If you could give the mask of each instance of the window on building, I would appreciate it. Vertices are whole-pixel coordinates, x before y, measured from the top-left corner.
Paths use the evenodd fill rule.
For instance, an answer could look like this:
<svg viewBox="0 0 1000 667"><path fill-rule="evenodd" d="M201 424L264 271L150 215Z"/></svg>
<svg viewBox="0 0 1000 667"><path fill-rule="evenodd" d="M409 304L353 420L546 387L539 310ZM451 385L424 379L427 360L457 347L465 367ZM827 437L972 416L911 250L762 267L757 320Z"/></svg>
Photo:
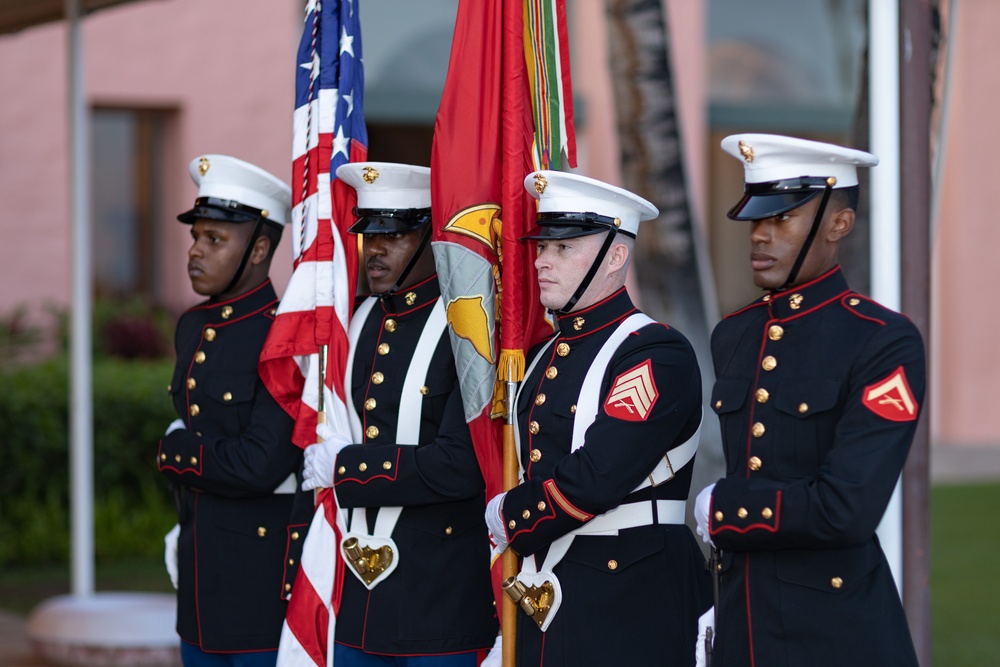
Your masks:
<svg viewBox="0 0 1000 667"><path fill-rule="evenodd" d="M166 113L161 111L112 108L95 108L92 113L91 151L92 155L91 181L92 195L92 243L94 279L97 296L113 298L140 297L151 301L157 293L156 214L162 204L161 173L163 158L163 135Z"/></svg>

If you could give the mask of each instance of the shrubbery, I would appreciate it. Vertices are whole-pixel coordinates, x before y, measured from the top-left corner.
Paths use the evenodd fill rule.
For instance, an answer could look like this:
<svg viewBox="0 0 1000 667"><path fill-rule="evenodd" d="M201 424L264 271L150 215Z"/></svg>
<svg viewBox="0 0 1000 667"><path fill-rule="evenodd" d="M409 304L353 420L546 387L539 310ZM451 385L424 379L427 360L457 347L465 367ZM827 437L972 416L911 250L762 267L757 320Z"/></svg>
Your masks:
<svg viewBox="0 0 1000 667"><path fill-rule="evenodd" d="M95 539L96 556L102 561L162 555L163 537L175 521L173 502L165 480L158 474L155 463L156 446L166 426L176 417L165 391L174 364L170 359L130 361L114 358L97 358L93 366ZM68 562L69 549L69 444L67 359L63 357L0 372L0 567Z"/></svg>

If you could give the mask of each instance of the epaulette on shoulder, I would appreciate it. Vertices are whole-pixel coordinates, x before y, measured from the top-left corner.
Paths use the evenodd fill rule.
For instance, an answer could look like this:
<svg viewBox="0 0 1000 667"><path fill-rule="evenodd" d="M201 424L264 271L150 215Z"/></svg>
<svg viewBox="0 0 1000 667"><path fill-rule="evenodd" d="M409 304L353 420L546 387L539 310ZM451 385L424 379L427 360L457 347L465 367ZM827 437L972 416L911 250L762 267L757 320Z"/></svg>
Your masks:
<svg viewBox="0 0 1000 667"><path fill-rule="evenodd" d="M668 324L657 320L653 320L647 324L637 329L632 335L642 333L652 335L662 335L663 333L671 331L672 327Z"/></svg>
<svg viewBox="0 0 1000 667"><path fill-rule="evenodd" d="M884 326L888 320L897 317L901 317L898 313L861 294L854 292L850 292L843 296L840 300L841 305L849 312L861 319L867 320Z"/></svg>

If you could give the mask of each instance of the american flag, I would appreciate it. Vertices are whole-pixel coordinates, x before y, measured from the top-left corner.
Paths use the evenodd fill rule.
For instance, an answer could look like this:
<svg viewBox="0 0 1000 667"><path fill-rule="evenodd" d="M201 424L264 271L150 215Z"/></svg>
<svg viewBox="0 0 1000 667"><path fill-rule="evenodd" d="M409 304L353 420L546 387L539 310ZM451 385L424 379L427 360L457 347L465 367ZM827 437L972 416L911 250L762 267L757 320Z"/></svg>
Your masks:
<svg viewBox="0 0 1000 667"><path fill-rule="evenodd" d="M367 133L362 111L363 85L361 38L357 0L309 0L297 59L292 172L293 209L292 216L293 272L260 357L260 375L273 396L295 420L293 442L303 448L317 441L317 421L324 420L335 432L350 433L343 386L348 352L347 330L357 284L358 262L355 238L347 234L355 201L354 190L337 179L334 172L342 164L367 158ZM279 666L331 666L335 622L344 573L338 545L345 528L331 489L318 492L316 512L307 535L279 647ZM322 400L320 396L320 351L325 347L327 353Z"/></svg>

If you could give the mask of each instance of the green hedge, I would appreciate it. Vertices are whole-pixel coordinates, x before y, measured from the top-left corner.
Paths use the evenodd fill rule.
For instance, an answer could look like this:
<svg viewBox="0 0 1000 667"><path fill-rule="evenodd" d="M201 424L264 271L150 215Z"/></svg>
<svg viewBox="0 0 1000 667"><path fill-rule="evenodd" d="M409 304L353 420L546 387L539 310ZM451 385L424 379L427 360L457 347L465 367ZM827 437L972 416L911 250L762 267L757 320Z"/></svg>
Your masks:
<svg viewBox="0 0 1000 667"><path fill-rule="evenodd" d="M95 360L93 369L95 542L96 557L103 562L162 554L162 537L175 521L173 501L166 482L156 470L155 455L159 437L175 416L165 390L171 376L172 360L134 361L107 358ZM0 373L0 566L66 562L69 556L69 494L70 475L67 360L63 357Z"/></svg>

